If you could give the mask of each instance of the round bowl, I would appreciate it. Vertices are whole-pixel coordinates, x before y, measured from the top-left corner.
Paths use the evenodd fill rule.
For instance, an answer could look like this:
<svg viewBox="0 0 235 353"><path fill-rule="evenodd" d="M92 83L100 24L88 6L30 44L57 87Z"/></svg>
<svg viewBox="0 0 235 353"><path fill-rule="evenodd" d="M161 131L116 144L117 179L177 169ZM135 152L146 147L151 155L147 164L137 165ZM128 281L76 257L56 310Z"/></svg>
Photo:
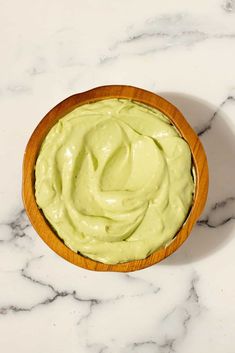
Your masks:
<svg viewBox="0 0 235 353"><path fill-rule="evenodd" d="M186 120L180 111L172 104L163 98L155 94L139 88L121 85L112 85L94 88L88 91L73 95L64 100L57 105L43 118L34 131L30 138L25 151L23 165L23 199L26 211L31 222L34 228L47 245L60 256L72 263L86 269L98 271L110 271L127 272L142 269L152 265L162 260L171 254L179 248L189 235L192 229L203 209L206 201L208 189L208 166L206 156L202 145L197 135ZM40 150L41 144L51 128L58 120L77 107L86 103L90 103L109 98L124 98L140 102L157 109L166 115L176 127L182 136L187 142L190 147L192 155L196 178L196 185L194 198L191 210L186 220L178 232L168 246L157 250L145 259L110 265L95 261L72 251L64 243L53 230L40 209L38 208L35 197L35 163Z"/></svg>

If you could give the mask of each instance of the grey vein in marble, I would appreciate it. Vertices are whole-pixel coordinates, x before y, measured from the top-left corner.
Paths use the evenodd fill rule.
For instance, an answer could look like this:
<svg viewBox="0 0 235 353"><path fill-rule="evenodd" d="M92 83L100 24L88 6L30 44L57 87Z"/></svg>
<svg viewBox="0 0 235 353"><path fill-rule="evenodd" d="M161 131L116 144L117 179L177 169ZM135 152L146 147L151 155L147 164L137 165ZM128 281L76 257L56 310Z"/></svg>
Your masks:
<svg viewBox="0 0 235 353"><path fill-rule="evenodd" d="M87 313L80 318L77 323L77 326L81 325L84 321L87 321L90 317L92 315L94 306L100 304L101 302L100 300L94 299L90 301L89 306ZM102 302L103 304L103 301Z"/></svg>
<svg viewBox="0 0 235 353"><path fill-rule="evenodd" d="M11 235L10 238L6 239L0 239L0 243L12 242L16 240L18 238L22 238L27 236L26 231L27 228L31 227L31 225L27 217L26 213L24 209L22 209L16 216L12 221L8 222L3 222L0 224L0 228L1 226L5 226L10 227L11 233L10 231Z"/></svg>
<svg viewBox="0 0 235 353"><path fill-rule="evenodd" d="M197 131L198 136L201 136L210 130L211 130L212 126L213 123L218 114L221 110L227 103L231 101L235 102L235 97L232 95L228 95L219 106L218 108L213 114L209 120L204 127Z"/></svg>
<svg viewBox="0 0 235 353"><path fill-rule="evenodd" d="M128 295L119 295L113 298L103 300L99 300L95 299L90 301L89 309L88 310L86 314L81 317L77 323L77 326L80 326L83 322L88 320L92 318L91 317L93 313L94 307L97 305L104 305L110 303L114 303L123 299L128 298L140 297L144 295L146 295L145 291L144 293L140 293L132 295L126 296ZM152 290L152 294L157 294L160 290L160 288Z"/></svg>
<svg viewBox="0 0 235 353"><path fill-rule="evenodd" d="M128 273L126 273L122 275L123 277L123 275L128 279L134 281L138 281L143 284L147 284L148 285L151 292L157 294L160 290L161 289L157 286L156 286L151 282L149 282L141 278L139 278L135 275L132 274L132 275Z"/></svg>
<svg viewBox="0 0 235 353"><path fill-rule="evenodd" d="M65 290L59 290L53 285L51 283L39 280L28 273L28 269L32 262L40 260L44 256L41 256L30 259L20 271L20 275L25 279L31 282L32 284L48 288L49 292L48 296L43 300L39 302L34 305L28 306L17 306L13 304L10 304L7 306L0 307L0 315L5 315L11 312L30 312L36 308L40 306L47 305L52 303L59 298L67 297L70 296L76 301L89 304L86 314L81 317L77 323L78 326L84 321L90 318L96 305L109 303L124 299L127 297L124 295L119 295L115 297L102 300L97 299L93 298L80 297L75 290L71 291ZM137 278L131 276L126 274L125 276L130 280L139 281L142 283L149 285L150 293L157 294L160 289L152 284L144 280ZM20 234L18 230L16 235L24 236L22 224L18 221L13 222L13 229L20 229ZM139 297L146 294L145 290L144 292L139 293L128 296L129 297ZM17 219L21 219L23 212L21 211L20 215ZM19 222L21 225L19 228Z"/></svg>
<svg viewBox="0 0 235 353"><path fill-rule="evenodd" d="M26 264L20 271L21 276L35 285L46 287L48 288L51 294L44 300L39 302L34 305L26 307L21 306L17 306L13 304L11 304L7 306L0 307L0 315L5 315L9 313L10 312L30 312L36 308L40 306L47 305L53 303L57 298L62 297L66 297L71 296L75 301L82 302L87 302L91 304L91 305L98 304L99 300L92 298L80 298L76 292L77 291L60 291L57 289L51 284L37 279L31 276L27 273L27 270L31 263L40 259L43 256L38 256L40 257L33 258L26 263Z"/></svg>
<svg viewBox="0 0 235 353"><path fill-rule="evenodd" d="M132 352L134 352L140 347L145 347L146 350L149 346L150 347L154 348L153 352L164 353L173 353L177 351L177 345L183 342L187 334L189 325L194 318L198 317L203 309L196 287L196 285L199 279L197 274L193 273L188 292L185 299L182 303L175 307L168 313L162 318L159 329L161 338L155 339L151 339L143 341L135 342L129 344L126 348ZM176 320L181 331L174 335L170 330L172 322L175 322Z"/></svg>
<svg viewBox="0 0 235 353"><path fill-rule="evenodd" d="M235 11L235 7L234 0L224 0L222 6L222 7L225 11L226 12L230 13Z"/></svg>
<svg viewBox="0 0 235 353"><path fill-rule="evenodd" d="M8 91L13 94L29 94L31 92L31 88L30 87L23 84L9 84L7 87L7 91Z"/></svg>
<svg viewBox="0 0 235 353"><path fill-rule="evenodd" d="M176 308L165 317L163 321L169 323L175 315L180 316L181 314L181 320L182 332L180 336L170 337L166 333L164 343L159 344L160 348L164 348L165 349L161 352L165 352L170 353L175 351L175 346L178 342L183 340L187 333L189 324L192 319L200 314L201 310L201 305L199 301L199 297L195 286L198 281L197 275L194 275L192 279L188 295L185 302L181 306ZM167 325L166 330L167 332Z"/></svg>
<svg viewBox="0 0 235 353"><path fill-rule="evenodd" d="M176 47L182 46L187 47L206 40L213 39L221 40L222 39L228 39L235 40L235 32L229 31L222 28L218 28L218 24L214 24L214 28L210 31L205 31L205 20L198 24L195 18L186 14L175 14L173 15L165 15L149 19L139 26L139 30L137 25L132 25L128 30L129 34L126 38L117 41L114 45L110 47L110 55L105 57L105 60L117 58L120 54L125 53L144 55L161 51Z"/></svg>
<svg viewBox="0 0 235 353"><path fill-rule="evenodd" d="M219 202L217 202L213 205L208 213L204 218L200 219L197 223L197 225L202 226L206 226L210 228L216 228L220 226L222 226L231 221L235 219L235 197L229 197Z"/></svg>
<svg viewBox="0 0 235 353"><path fill-rule="evenodd" d="M90 344L88 343L87 342L86 347L90 349L97 348L97 349L96 353L105 353L109 347L106 345L102 345L98 344L100 345L94 344Z"/></svg>

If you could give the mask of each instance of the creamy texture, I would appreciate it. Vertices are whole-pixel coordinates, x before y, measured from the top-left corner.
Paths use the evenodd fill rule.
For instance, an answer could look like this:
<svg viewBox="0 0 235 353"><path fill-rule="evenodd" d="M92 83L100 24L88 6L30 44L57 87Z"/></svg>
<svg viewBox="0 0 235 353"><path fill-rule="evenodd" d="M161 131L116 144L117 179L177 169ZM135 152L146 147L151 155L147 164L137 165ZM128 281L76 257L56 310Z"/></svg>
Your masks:
<svg viewBox="0 0 235 353"><path fill-rule="evenodd" d="M73 250L98 261L111 264L145 258L155 250L165 245L172 239L187 217L192 201L194 186L192 171L191 153L187 144L179 135L166 116L156 110L128 100L108 99L80 106L61 119L49 132L43 144L37 160L35 171L36 177L36 199L45 216L67 246Z"/></svg>

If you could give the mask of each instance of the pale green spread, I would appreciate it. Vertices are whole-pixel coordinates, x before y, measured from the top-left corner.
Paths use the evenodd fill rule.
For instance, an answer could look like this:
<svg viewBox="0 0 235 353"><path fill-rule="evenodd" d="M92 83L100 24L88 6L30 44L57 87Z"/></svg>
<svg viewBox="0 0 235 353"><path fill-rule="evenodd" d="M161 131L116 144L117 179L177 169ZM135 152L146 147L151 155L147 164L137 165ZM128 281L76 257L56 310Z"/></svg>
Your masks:
<svg viewBox="0 0 235 353"><path fill-rule="evenodd" d="M65 244L74 251L101 262L111 264L144 258L160 247L165 246L172 239L184 222L191 207L194 189L190 148L165 115L158 111L130 100L107 99L78 107L57 122L47 135L38 157L36 165L36 199L45 216Z"/></svg>

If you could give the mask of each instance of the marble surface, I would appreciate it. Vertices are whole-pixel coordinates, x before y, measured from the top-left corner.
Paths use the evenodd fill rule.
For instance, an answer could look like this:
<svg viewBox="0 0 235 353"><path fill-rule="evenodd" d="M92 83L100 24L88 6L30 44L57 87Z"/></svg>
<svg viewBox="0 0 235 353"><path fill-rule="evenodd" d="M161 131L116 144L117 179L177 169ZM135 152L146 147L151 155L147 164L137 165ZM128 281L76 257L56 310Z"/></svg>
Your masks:
<svg viewBox="0 0 235 353"><path fill-rule="evenodd" d="M89 0L13 1L1 1L0 105L1 109L0 154L0 345L3 353L63 353L164 353L235 352L235 255L235 42L235 0L164 1L152 0L139 1ZM207 207L187 242L172 256L159 264L144 270L128 274L96 273L77 268L61 259L44 244L32 228L24 212L21 197L21 168L24 149L31 132L48 110L67 96L99 85L116 83L135 85L161 94L179 107L199 134L207 152L210 171L210 188Z"/></svg>

